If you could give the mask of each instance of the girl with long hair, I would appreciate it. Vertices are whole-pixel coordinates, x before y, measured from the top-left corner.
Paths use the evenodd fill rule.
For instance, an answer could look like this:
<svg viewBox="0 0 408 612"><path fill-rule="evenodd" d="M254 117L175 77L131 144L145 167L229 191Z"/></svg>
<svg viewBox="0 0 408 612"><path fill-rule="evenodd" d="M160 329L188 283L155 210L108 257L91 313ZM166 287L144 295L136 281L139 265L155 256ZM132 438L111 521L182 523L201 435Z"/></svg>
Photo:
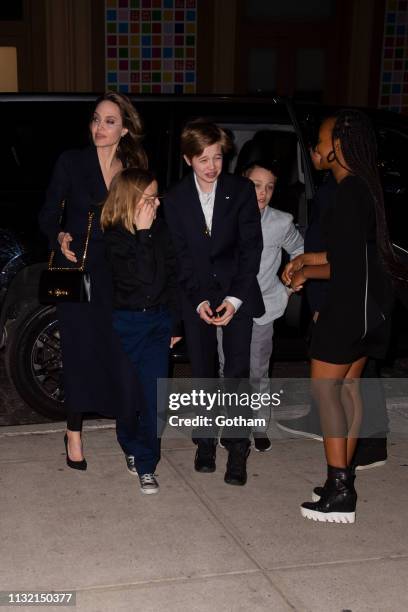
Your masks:
<svg viewBox="0 0 408 612"><path fill-rule="evenodd" d="M319 521L351 523L355 520L357 496L354 485L355 476L350 466L359 433L362 411L359 389L359 379L368 357L380 359L385 356L389 341L392 300L392 277L399 282L408 281L408 271L399 263L392 250L387 230L382 189L377 166L375 133L367 116L358 110L343 110L333 117L328 118L321 125L317 150L322 159L322 167L330 169L338 184L331 216L326 218L326 234L327 252L300 255L287 265L281 279L295 290L299 290L309 278L329 279L328 299L314 326L311 347L311 368L312 392L319 405L328 473L325 485L314 490L313 502L305 502L300 506L303 517Z"/></svg>
<svg viewBox="0 0 408 612"><path fill-rule="evenodd" d="M160 433L158 429L157 378L167 378L169 365L169 349L181 338L178 334L178 320L176 262L169 234L164 220L155 216L159 203L157 195L157 181L150 171L134 168L126 168L114 178L101 215L101 222L104 232L113 276L114 292L114 327L141 383L142 393L141 401L134 404L134 425L130 428L119 414L117 421L117 432L118 440L125 454L127 466L130 473L138 476L142 493L149 494L158 492L159 486L154 472L160 457Z"/></svg>

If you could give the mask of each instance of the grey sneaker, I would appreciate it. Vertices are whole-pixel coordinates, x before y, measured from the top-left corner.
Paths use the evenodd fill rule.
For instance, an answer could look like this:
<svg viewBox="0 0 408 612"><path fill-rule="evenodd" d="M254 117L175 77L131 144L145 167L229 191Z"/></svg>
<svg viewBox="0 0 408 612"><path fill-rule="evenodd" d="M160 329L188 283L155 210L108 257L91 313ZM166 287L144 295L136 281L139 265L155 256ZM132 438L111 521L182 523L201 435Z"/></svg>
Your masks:
<svg viewBox="0 0 408 612"><path fill-rule="evenodd" d="M133 475L137 475L137 470L135 464L135 460L134 456L130 455L125 455L127 466L128 471Z"/></svg>
<svg viewBox="0 0 408 612"><path fill-rule="evenodd" d="M154 474L149 473L139 476L140 486L142 493L147 494L153 494L158 493L159 489L159 485L156 479Z"/></svg>

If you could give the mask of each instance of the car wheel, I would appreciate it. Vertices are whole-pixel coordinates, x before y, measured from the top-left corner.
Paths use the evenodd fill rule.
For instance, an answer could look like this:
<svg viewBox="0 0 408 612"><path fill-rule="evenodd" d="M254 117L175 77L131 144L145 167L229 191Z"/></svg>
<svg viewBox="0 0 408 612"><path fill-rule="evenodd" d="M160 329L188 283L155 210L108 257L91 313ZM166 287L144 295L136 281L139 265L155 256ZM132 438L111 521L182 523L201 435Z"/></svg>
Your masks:
<svg viewBox="0 0 408 612"><path fill-rule="evenodd" d="M12 324L8 331L8 339L6 347L6 366L8 374L21 398L35 411L54 420L65 420L64 393L62 383L62 364L58 323L55 308L51 306L43 306L31 311L22 313Z"/></svg>

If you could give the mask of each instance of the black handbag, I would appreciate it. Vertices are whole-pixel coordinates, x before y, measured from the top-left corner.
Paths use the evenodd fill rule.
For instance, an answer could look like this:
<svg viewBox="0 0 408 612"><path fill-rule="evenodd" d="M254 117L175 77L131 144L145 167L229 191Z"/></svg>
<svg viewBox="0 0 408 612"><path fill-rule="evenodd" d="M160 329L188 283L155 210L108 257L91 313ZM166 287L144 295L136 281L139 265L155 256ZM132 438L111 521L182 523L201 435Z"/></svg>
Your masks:
<svg viewBox="0 0 408 612"><path fill-rule="evenodd" d="M41 273L39 284L39 302L45 304L51 304L67 302L90 302L91 298L91 278L89 272L84 271L92 222L95 213L88 213L88 226L84 250L81 264L78 268L58 267L54 267L53 263L55 251L51 251L47 269Z"/></svg>

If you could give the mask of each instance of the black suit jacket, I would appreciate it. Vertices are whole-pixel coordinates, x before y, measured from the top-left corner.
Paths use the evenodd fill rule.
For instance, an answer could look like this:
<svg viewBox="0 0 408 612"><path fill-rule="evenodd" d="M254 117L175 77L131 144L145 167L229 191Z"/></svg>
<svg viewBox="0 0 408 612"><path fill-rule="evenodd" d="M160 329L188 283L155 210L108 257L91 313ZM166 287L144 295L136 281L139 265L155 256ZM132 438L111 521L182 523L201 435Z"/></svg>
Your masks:
<svg viewBox="0 0 408 612"><path fill-rule="evenodd" d="M252 317L260 317L265 311L262 296L256 277L258 272L263 245L260 215L253 183L246 178L223 174L218 179L215 198L211 236L206 233L206 224L194 179L194 174L190 173L167 194L164 207L166 218L173 238L179 265L179 281L186 301L195 309L203 300L209 300L213 308L218 306L227 295L239 298L242 302L241 311Z"/></svg>

